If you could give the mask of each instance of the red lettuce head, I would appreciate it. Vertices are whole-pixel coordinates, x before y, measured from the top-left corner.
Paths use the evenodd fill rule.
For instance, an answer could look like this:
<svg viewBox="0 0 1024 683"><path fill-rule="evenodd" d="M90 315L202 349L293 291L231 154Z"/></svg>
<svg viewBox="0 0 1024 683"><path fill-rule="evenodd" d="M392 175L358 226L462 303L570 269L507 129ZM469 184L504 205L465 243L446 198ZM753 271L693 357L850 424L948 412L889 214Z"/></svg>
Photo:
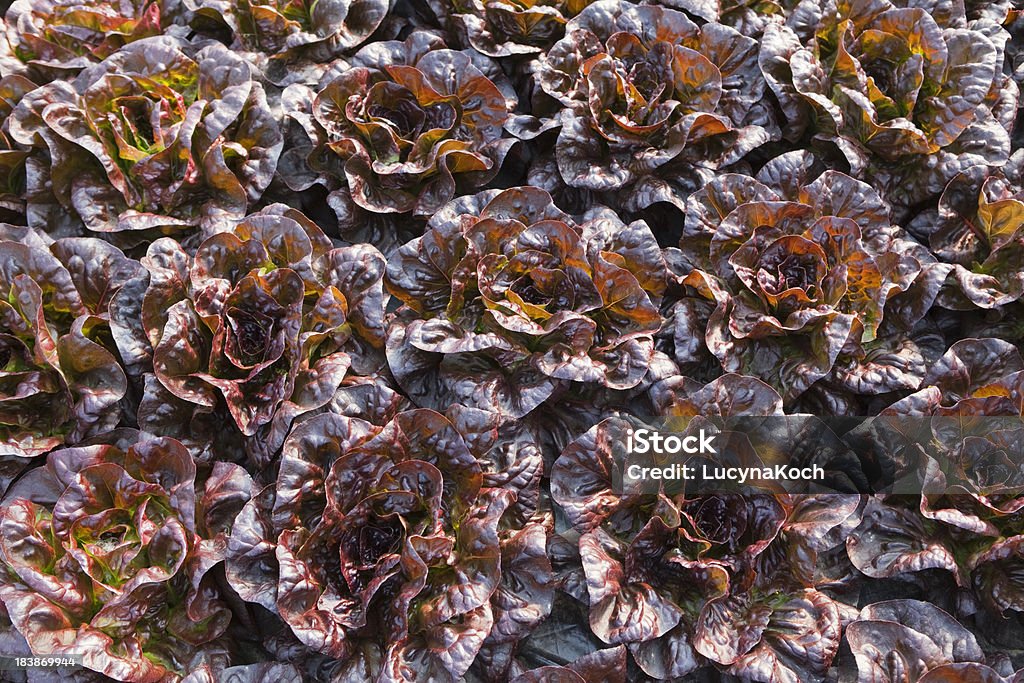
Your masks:
<svg viewBox="0 0 1024 683"><path fill-rule="evenodd" d="M472 191L490 181L498 172L513 140L503 137L503 126L515 104L514 96L504 94L492 79L501 80L500 69L473 51L451 51L429 33L412 34L405 42L389 41L370 45L359 51L341 73L315 91L303 85L291 85L284 95L291 116L301 124L310 141L293 152L305 155L306 175L286 180L297 191L318 182L333 190L332 201L350 201L375 213L411 213L416 216L430 216L460 192Z"/></svg>
<svg viewBox="0 0 1024 683"><path fill-rule="evenodd" d="M718 23L698 27L684 13L655 6L639 6L618 0L604 0L591 4L566 25L566 36L544 55L536 77L543 90L564 107L558 117L561 126L554 154L562 180L571 187L601 192L621 191L622 205L629 210L639 210L660 201L681 203L691 188L686 183L695 177L710 180L714 169L737 162L748 152L772 139L770 115L758 104L765 84L758 74L756 41Z"/></svg>
<svg viewBox="0 0 1024 683"><path fill-rule="evenodd" d="M626 464L621 447L636 423L616 416L602 421L564 448L551 470L551 495L579 536L578 543L591 631L606 644L625 644L643 672L658 680L677 679L711 663L729 675L756 680L817 680L824 676L838 652L840 634L840 604L817 587L821 580L816 560L838 544L829 533L852 515L858 505L855 497L836 495L737 494L709 492L699 495L660 491L646 493L618 490ZM727 375L699 391L691 392L688 403L705 415L781 415L781 398L767 386L753 379ZM730 407L728 396L740 395L742 400ZM795 639L803 644L799 652L788 645Z"/></svg>
<svg viewBox="0 0 1024 683"><path fill-rule="evenodd" d="M703 327L704 308L684 299L674 312L676 330L704 330L705 344L726 371L756 376L774 386L791 403L817 381L827 378L839 391L872 394L917 388L924 371L925 358L906 333L929 309L949 269L890 222L888 208L879 195L867 185L837 171L827 171L811 180L812 157L795 151L772 160L754 177L724 174L690 197L680 247L683 255L681 285L698 299L715 303ZM684 346L677 346L678 361L698 359L691 341L683 338Z"/></svg>
<svg viewBox="0 0 1024 683"><path fill-rule="evenodd" d="M331 414L315 416L298 426L286 441L276 482L262 491L238 517L229 547L228 579L241 596L277 612L299 640L309 648L343 661L338 674L343 680L408 681L423 679L454 681L465 673L494 628L507 632L515 622L517 595L550 581L550 565L535 558L543 552L543 536L535 526L502 540L498 524L516 496L512 490L490 487L470 444L449 419L431 410L404 411L383 427ZM500 580L507 571L510 582Z"/></svg>
<svg viewBox="0 0 1024 683"><path fill-rule="evenodd" d="M147 235L198 230L205 236L228 229L259 200L274 174L284 141L263 89L247 62L220 44L186 42L166 35L133 42L85 71L73 82L55 81L28 94L14 112L11 133L18 142L35 147L44 159L33 165L27 190L29 223L45 232L70 231L79 226L98 232L148 231Z"/></svg>
<svg viewBox="0 0 1024 683"><path fill-rule="evenodd" d="M329 403L348 372L370 376L383 363L383 257L368 245L335 248L317 226L299 212L276 204L238 223L231 232L215 235L202 243L193 257L169 237L154 241L142 261L149 272L149 282L118 300L123 332L119 343L126 358L145 371L151 366L139 420L153 430L182 432L183 438L205 421L204 431L190 434L198 449L213 458L211 437L225 429L204 419L226 409L233 430L249 438L249 449L269 458L280 446L294 418Z"/></svg>
<svg viewBox="0 0 1024 683"><path fill-rule="evenodd" d="M897 440L891 450L905 449L907 462L919 477L922 493L870 501L862 522L846 540L849 557L859 571L873 578L888 578L936 568L950 572L958 585L973 592L979 601L993 611L1024 611L1024 525L1021 513L1024 508L1024 480L1016 463L1024 440L1024 362L1015 346L998 339L966 339L955 343L925 376L922 389L887 408L880 419L918 427L907 432L910 438ZM928 444L924 452L918 444Z"/></svg>
<svg viewBox="0 0 1024 683"><path fill-rule="evenodd" d="M940 306L963 311L975 308L993 309L1018 301L1024 293L1024 277L1018 268L1024 257L1024 193L1019 184L1019 155L1003 169L975 166L955 176L942 192L937 210L929 210L914 218L907 228L927 238L931 250L942 261L953 264L953 269L938 299Z"/></svg>
<svg viewBox="0 0 1024 683"><path fill-rule="evenodd" d="M299 0L185 0L185 4L195 13L192 25L204 29L225 27L232 35L231 47L243 53L263 70L264 74L275 83L291 80L309 69L315 73L340 54L365 42L383 21L389 8L388 0L323 0L311 3Z"/></svg>
<svg viewBox="0 0 1024 683"><path fill-rule="evenodd" d="M222 557L226 528L216 522L237 514L248 493L221 484L238 476L240 468L222 463L204 487L196 483L196 465L183 445L173 439L147 437L128 431L111 432L99 443L52 452L45 469L36 471L31 499L16 497L5 504L0 520L0 600L35 655L82 655L85 667L116 679L141 683L175 680L192 666L225 630L231 616L208 572Z"/></svg>
<svg viewBox="0 0 1024 683"><path fill-rule="evenodd" d="M1009 76L1002 74L1005 42L998 25L990 19L967 21L964 5L929 9L914 3L893 3L888 0L822 0L804 5L798 21L766 28L760 59L761 67L793 128L793 135L809 127L816 141L833 143L847 160L853 173L884 189L895 206L908 207L938 195L955 173L978 164L1002 165L1008 157L1019 89Z"/></svg>
<svg viewBox="0 0 1024 683"><path fill-rule="evenodd" d="M140 265L106 242L90 238L66 238L48 245L30 235L22 242L0 241L0 430L0 455L36 456L63 444L72 444L117 426L120 416L118 402L126 395L127 381L111 337L110 302L124 284L143 273Z"/></svg>
<svg viewBox="0 0 1024 683"><path fill-rule="evenodd" d="M652 335L661 325L655 302L664 286L666 271L654 237L643 220L626 225L612 212L599 209L577 220L557 209L546 191L525 187L466 196L446 206L429 221L425 235L403 246L388 264L387 287L404 304L390 328L388 343L389 366L398 381L418 404L437 407L459 402L521 418L548 398L561 381L592 383L620 390L636 386L646 374L653 351Z"/></svg>
<svg viewBox="0 0 1024 683"><path fill-rule="evenodd" d="M464 43L484 54L494 57L503 57L536 54L551 46L563 34L567 21L582 11L592 0L515 0L511 2L504 0L457 0L451 3L440 0L430 0L431 9L440 17L444 17L451 29Z"/></svg>
<svg viewBox="0 0 1024 683"><path fill-rule="evenodd" d="M125 45L145 38L162 35L181 16L178 0L140 0L104 1L84 3L71 0L14 0L6 10L4 34L0 39L0 69L5 74L21 74L41 82L72 77L83 69L103 60Z"/></svg>

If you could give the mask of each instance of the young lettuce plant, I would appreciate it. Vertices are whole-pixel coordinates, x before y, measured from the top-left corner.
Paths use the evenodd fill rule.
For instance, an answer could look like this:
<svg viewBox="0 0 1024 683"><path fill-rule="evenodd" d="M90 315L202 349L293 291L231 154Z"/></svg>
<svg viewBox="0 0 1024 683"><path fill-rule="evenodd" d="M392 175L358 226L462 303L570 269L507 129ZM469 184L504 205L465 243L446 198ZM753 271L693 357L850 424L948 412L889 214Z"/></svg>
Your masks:
<svg viewBox="0 0 1024 683"><path fill-rule="evenodd" d="M451 403L461 403L519 419L548 399L559 384L567 381L591 383L614 389L634 388L645 376L653 353L653 334L661 325L655 302L664 287L667 272L652 232L642 220L626 225L613 213L603 208L575 220L557 208L544 190L524 187L467 196L447 205L429 221L425 235L406 244L389 261L386 282L389 291L404 304L390 326L387 347L391 372L417 405L442 409Z"/></svg>
<svg viewBox="0 0 1024 683"><path fill-rule="evenodd" d="M747 495L727 493L696 495L669 492L617 493L613 485L625 464L617 459L614 444L622 444L633 425L627 418L606 418L565 448L551 472L551 494L580 536L578 541L593 634L609 645L626 644L640 668L656 680L675 680L711 663L730 675L761 681L822 680L838 650L840 637L840 605L815 586L815 557L830 546L825 535L853 513L857 499L828 496L793 497L770 493ZM684 415L781 415L782 398L764 383L749 377L726 375L675 403ZM798 651L789 645L794 639L802 644ZM727 396L742 396L732 403Z"/></svg>
<svg viewBox="0 0 1024 683"><path fill-rule="evenodd" d="M185 0L185 5L194 12L193 25L206 29L206 23L228 28L232 34L231 48L244 54L273 82L283 84L322 70L335 58L366 41L384 19L390 6L388 0L322 0L312 3L295 0Z"/></svg>
<svg viewBox="0 0 1024 683"><path fill-rule="evenodd" d="M926 237L933 253L943 261L953 264L953 269L938 299L939 306L956 310L991 309L1018 301L1024 293L1024 276L1018 267L1024 257L1024 192L1020 185L1020 154L1001 170L977 165L960 173L951 180L940 196L937 209L926 211L912 220L907 229Z"/></svg>
<svg viewBox="0 0 1024 683"><path fill-rule="evenodd" d="M335 681L457 681L469 668L493 627L509 628L513 615L501 616L518 601L512 598L523 587L515 582L501 584L502 568L531 582L550 582L550 567L528 560L542 552L544 534L501 542L498 525L516 495L512 490L486 486L481 465L452 421L432 410L418 409L400 413L383 428L357 419L324 413L295 427L285 444L276 482L262 490L243 510L233 528L228 550L227 577L240 596L278 613L297 638L309 648L341 660Z"/></svg>
<svg viewBox="0 0 1024 683"><path fill-rule="evenodd" d="M73 77L83 69L102 61L125 45L138 40L161 35L182 17L178 0L120 0L83 3L72 0L16 0L9 5L4 18L3 34L0 38L0 71L5 75L17 74L29 77L41 83Z"/></svg>
<svg viewBox="0 0 1024 683"><path fill-rule="evenodd" d="M680 246L684 259L680 283L699 298L716 304L704 327L700 320L676 321L686 329L703 330L707 347L726 371L759 377L777 389L791 403L816 382L827 377L842 391L870 394L917 388L924 371L924 358L912 343L903 343L907 332L931 306L949 269L890 222L888 205L867 185L835 170L811 179L812 157L795 151L772 160L754 177L724 174L690 197ZM676 317L700 315L706 308L684 305L676 309Z"/></svg>
<svg viewBox="0 0 1024 683"><path fill-rule="evenodd" d="M389 41L371 44L360 50L337 76L320 85L318 92L304 85L291 85L283 96L290 116L302 126L309 144L296 147L292 152L306 159L288 161L307 172L285 180L293 190L302 191L319 182L333 192L331 202L350 201L366 210L378 213L410 213L421 218L432 215L458 193L469 192L489 182L498 172L514 140L503 137L503 126L515 105L515 96L503 93L492 79L501 80L500 69L477 52L448 50L435 35L416 32L403 42Z"/></svg>
<svg viewBox="0 0 1024 683"><path fill-rule="evenodd" d="M234 432L246 438L249 453L263 463L277 451L295 418L330 402L347 373L370 375L383 365L384 324L383 257L369 244L336 248L317 226L300 213L283 205L273 205L235 225L233 230L209 237L192 256L170 237L153 242L142 262L149 272L149 284L118 300L119 308L139 311L140 323L122 325L121 353L142 368L152 367L140 411L140 423L155 431L179 433L208 457L217 457L212 437L224 428L201 419L225 408ZM202 433L192 433L192 428L202 424Z"/></svg>
<svg viewBox="0 0 1024 683"><path fill-rule="evenodd" d="M617 0L603 0L590 5L566 25L566 35L543 56L535 78L546 93L557 100L562 108L555 121L561 125L554 153L561 178L568 186L599 192L616 192L624 208L635 212L659 201L681 204L694 181L697 187L714 176L714 170L738 162L746 153L774 138L773 124L761 104L764 81L758 76L757 42L730 28L714 23L699 27L683 13L656 6L640 6Z"/></svg>
<svg viewBox="0 0 1024 683"><path fill-rule="evenodd" d="M430 7L436 15L445 19L452 31L468 46L490 57L529 56L542 52L562 36L568 20L581 12L592 0L459 0L452 2L441 0L429 0Z"/></svg>
<svg viewBox="0 0 1024 683"><path fill-rule="evenodd" d="M810 127L815 140L834 144L849 163L853 174L884 190L890 201L900 210L938 195L956 173L978 164L1000 165L1008 159L1019 88L1002 70L1005 36L991 19L966 20L964 6L927 2L900 6L887 0L820 0L802 5L804 11L790 15L788 24L767 27L760 57L762 71L796 132Z"/></svg>
<svg viewBox="0 0 1024 683"><path fill-rule="evenodd" d="M196 465L184 445L168 437L155 438L121 429L91 443L51 453L45 469L35 471L30 496L6 501L0 519L0 597L11 619L36 656L81 655L86 668L121 681L152 683L176 680L204 658L224 651L215 641L227 628L231 615L208 571L222 559L226 528L217 524L232 519L248 497L246 490L224 484L237 479L240 468L222 463L203 487L196 484Z"/></svg>
<svg viewBox="0 0 1024 683"><path fill-rule="evenodd" d="M1024 412L1024 362L1015 346L998 339L970 339L957 341L925 377L924 388L884 410L882 419L903 415L920 423L926 435L909 444L912 454L918 442L932 444L929 453L919 453L911 462L920 473L923 492L917 496L895 496L871 501L860 525L847 537L847 550L852 563L869 577L884 578L931 569L949 570L959 586L973 593L981 603L994 612L1024 611L1024 559L1024 528L1020 513L1024 506L1024 481L1014 460L1024 444L1024 430L1019 421Z"/></svg>
<svg viewBox="0 0 1024 683"><path fill-rule="evenodd" d="M19 143L36 148L45 159L34 165L27 188L29 223L43 232L74 231L81 226L95 232L145 231L146 236L198 231L202 237L229 229L255 204L271 181L284 141L263 89L247 62L220 44L188 43L166 35L133 42L84 72L73 82L55 81L28 94L12 115L11 134Z"/></svg>
<svg viewBox="0 0 1024 683"><path fill-rule="evenodd" d="M110 320L111 301L124 284L143 273L140 265L106 242L91 238L65 238L46 246L41 239L28 237L22 241L0 240L0 455L37 456L63 444L71 445L117 426L120 416L118 402L125 396L128 384L111 339Z"/></svg>

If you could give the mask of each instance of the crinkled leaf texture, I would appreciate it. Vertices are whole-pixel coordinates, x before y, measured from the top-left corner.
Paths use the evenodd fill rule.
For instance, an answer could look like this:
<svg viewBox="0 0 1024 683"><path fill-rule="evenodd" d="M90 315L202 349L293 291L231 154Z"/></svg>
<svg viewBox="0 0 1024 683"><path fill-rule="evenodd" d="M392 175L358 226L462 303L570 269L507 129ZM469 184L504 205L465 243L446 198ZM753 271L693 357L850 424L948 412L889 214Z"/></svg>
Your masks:
<svg viewBox="0 0 1024 683"><path fill-rule="evenodd" d="M38 470L34 497L55 499L47 504L19 497L6 501L0 523L0 597L13 623L36 655L82 655L85 667L116 679L141 683L174 679L196 654L224 632L231 617L209 572L223 557L223 529L217 529L214 519L236 515L249 496L240 467L222 463L197 494L196 464L183 445L172 439L119 429L90 444L51 452L45 468ZM233 490L231 480L243 485Z"/></svg>
<svg viewBox="0 0 1024 683"><path fill-rule="evenodd" d="M437 412L421 409L402 412L384 426L330 414L315 416L295 427L285 443L276 483L253 496L234 523L227 551L227 578L240 595L277 612L300 641L310 648L341 659L374 681L410 680L427 671L433 680L454 680L465 673L490 634L492 643L518 640L525 625L543 618L551 590L551 567L545 556L543 528L533 524L502 540L498 525L516 496L512 491L484 486L483 469L456 425ZM368 659L371 649L381 656Z"/></svg>
<svg viewBox="0 0 1024 683"><path fill-rule="evenodd" d="M55 221L76 223L99 233L142 232L155 235L199 230L204 237L227 229L258 201L272 180L284 142L278 121L269 106L264 88L247 62L219 43L189 43L165 34L135 41L85 71L71 83L56 80L25 97L12 115L11 134L17 142L40 150L35 172L28 174L29 223L46 232Z"/></svg>
<svg viewBox="0 0 1024 683"><path fill-rule="evenodd" d="M0 431L0 455L35 456L66 443L72 444L117 426L119 419L118 402L127 394L127 380L110 339L110 303L120 288L143 272L140 265L106 242L90 238L65 238L47 247L0 240Z"/></svg>
<svg viewBox="0 0 1024 683"><path fill-rule="evenodd" d="M652 335L661 324L655 303L664 287L667 273L653 234L643 220L626 225L609 211L595 210L576 220L556 207L548 193L531 186L471 195L450 203L429 220L425 234L403 246L388 262L387 289L404 304L392 321L387 344L389 365L397 380L417 404L441 409L451 403L461 403L518 419L536 408L566 381L594 383L614 389L630 389L641 382L654 352Z"/></svg>
<svg viewBox="0 0 1024 683"><path fill-rule="evenodd" d="M569 186L600 192L619 191L625 208L637 211L657 202L682 203L688 193L685 180L696 168L711 169L735 163L749 151L773 139L778 128L760 102L765 85L757 66L757 42L728 27L713 22L699 27L681 12L656 6L639 6L618 0L602 0L589 5L565 26L566 35L542 57L537 79L544 91L563 105L555 154L561 179Z"/></svg>
<svg viewBox="0 0 1024 683"><path fill-rule="evenodd" d="M349 201L373 213L410 213L419 217L431 216L458 193L470 192L490 181L498 172L514 140L503 137L503 126L517 103L514 95L499 88L492 78L502 82L499 69L477 52L445 49L444 44L431 35L414 33L403 42L390 41L368 45L354 56L349 67L317 90L298 84L290 85L283 96L290 115L308 135L307 178L286 179L291 189L300 190L318 182L332 190L336 201Z"/></svg>
<svg viewBox="0 0 1024 683"><path fill-rule="evenodd" d="M320 229L300 212L275 204L237 223L232 230L207 239L192 256L171 239L163 238L151 244L143 260L150 277L142 299L118 298L115 305L140 311L141 323L120 315L117 340L123 357L145 368L151 358L154 378L170 400L140 406L140 422L158 429L178 428L190 419L167 414L169 404L195 416L224 410L242 436L252 437L245 446L260 461L268 462L284 440L293 419L330 403L348 372L364 375L377 371L383 363L384 326L383 257L369 244L335 248Z"/></svg>

